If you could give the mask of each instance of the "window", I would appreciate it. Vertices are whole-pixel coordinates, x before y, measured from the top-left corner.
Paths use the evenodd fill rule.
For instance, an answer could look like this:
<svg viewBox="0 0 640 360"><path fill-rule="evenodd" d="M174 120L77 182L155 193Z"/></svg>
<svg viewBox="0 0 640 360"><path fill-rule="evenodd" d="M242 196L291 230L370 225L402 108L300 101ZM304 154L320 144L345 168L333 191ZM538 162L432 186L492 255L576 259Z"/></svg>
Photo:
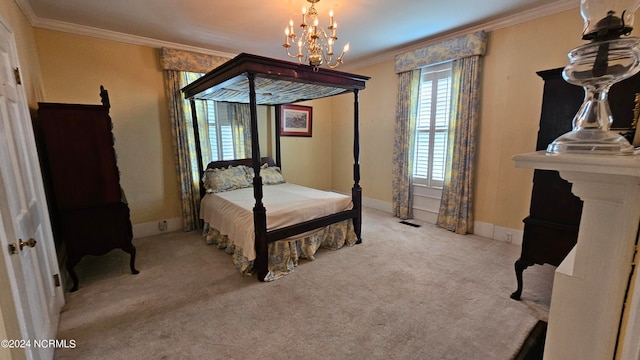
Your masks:
<svg viewBox="0 0 640 360"><path fill-rule="evenodd" d="M210 161L229 160L237 158L236 154L234 153L236 149L231 120L229 110L230 104L219 102L202 100L204 101L199 101L198 112L198 117L200 125L206 118L208 139L203 139L202 140L204 128L200 129L201 133L201 144L205 146L208 140L211 155L211 159L204 159L208 162ZM183 87L205 74L200 73L184 72L181 87ZM239 144L242 148L244 152L244 144Z"/></svg>
<svg viewBox="0 0 640 360"><path fill-rule="evenodd" d="M225 160L230 160L236 158L234 151L235 147L231 121L227 109L228 104L211 101L204 101L206 104L206 109L209 139L211 151L212 161Z"/></svg>
<svg viewBox="0 0 640 360"><path fill-rule="evenodd" d="M418 117L416 127L416 137L414 153L414 167L413 172L414 184L425 185L429 187L441 188L443 184L445 171L451 101L452 73L452 64L450 62L424 68L421 72L421 78L419 92Z"/></svg>

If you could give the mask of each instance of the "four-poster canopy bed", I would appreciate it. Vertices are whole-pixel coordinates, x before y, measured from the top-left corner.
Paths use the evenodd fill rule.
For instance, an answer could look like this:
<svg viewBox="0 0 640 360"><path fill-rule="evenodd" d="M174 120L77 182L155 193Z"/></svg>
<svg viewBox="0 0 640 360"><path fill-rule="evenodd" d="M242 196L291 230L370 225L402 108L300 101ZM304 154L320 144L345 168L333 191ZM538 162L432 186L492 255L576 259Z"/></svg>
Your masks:
<svg viewBox="0 0 640 360"><path fill-rule="evenodd" d="M249 104L251 117L252 158L209 163L205 171L199 146L197 146L199 171L201 175L207 171L245 165L252 178L254 205L252 211L254 239L254 249L244 249L246 254L255 254L253 267L260 281L269 280L269 245L277 241L303 235L347 220L355 233L355 243L361 243L362 191L360 186L359 149L359 91L364 89L369 77L304 65L243 53L181 89L186 99L190 100L195 126L196 122L195 100L209 100ZM276 159L261 158L258 139L257 105L277 106L352 92L354 96L353 186L351 195L348 199L348 206L344 206L344 200L336 199L343 205L330 205L312 218L298 219L295 223L278 221L278 226L271 226L274 221L271 214L275 211L270 208L269 215L263 203L264 193L262 171L272 170L268 166L281 166L280 147L280 111L275 112L276 139L275 143ZM305 193L299 203L324 203L319 197L320 190L308 189L314 193ZM215 212L215 216L233 216L230 207L239 207L232 204L223 203ZM202 203L208 197L225 197L226 193L214 192L206 194ZM231 219L214 219L221 226L225 226ZM286 189L287 194L308 190ZM273 198L281 198L289 195L269 195ZM199 142L197 124L195 128L196 141ZM267 186L270 190L285 184ZM290 210L290 213L302 213L306 211Z"/></svg>

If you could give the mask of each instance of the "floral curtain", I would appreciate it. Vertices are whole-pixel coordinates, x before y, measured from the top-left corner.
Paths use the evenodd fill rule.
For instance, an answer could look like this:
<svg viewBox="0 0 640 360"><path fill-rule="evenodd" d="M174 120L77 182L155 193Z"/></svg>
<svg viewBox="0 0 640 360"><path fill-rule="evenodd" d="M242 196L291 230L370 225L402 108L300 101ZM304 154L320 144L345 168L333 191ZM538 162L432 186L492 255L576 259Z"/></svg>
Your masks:
<svg viewBox="0 0 640 360"><path fill-rule="evenodd" d="M454 61L453 93L449 140L450 148L437 225L462 234L473 231L473 220L472 215L473 195L472 191L476 140L475 130L478 119L479 99L478 95L479 87L480 58L486 51L487 34L482 31L462 36L395 56L395 72L400 74L431 65L447 61ZM403 148L406 153L411 152L414 146L414 136L406 133L403 128L396 127L396 139L403 136L407 142L396 141L397 145ZM412 175L410 167L407 171L394 173L394 209L396 194L396 184L410 184ZM399 117L402 112L399 106L396 123L400 121ZM410 210L406 209L402 212L410 215ZM401 188L399 192L411 192Z"/></svg>
<svg viewBox="0 0 640 360"><path fill-rule="evenodd" d="M163 48L160 57L160 62L165 74L165 87L169 104L169 113L172 132L173 144L175 151L175 163L178 176L181 198L183 226L184 231L189 231L199 227L199 221L198 216L200 195L198 166L193 138L193 123L191 117L191 110L189 102L185 100L181 92L183 76L185 72L206 73L230 59L221 57ZM197 115L198 119L206 119L206 116ZM201 113L206 109L202 107L197 110ZM211 148L202 146L205 150Z"/></svg>
<svg viewBox="0 0 640 360"><path fill-rule="evenodd" d="M393 153L393 186L392 203L394 215L402 219L408 219L413 218L413 203L412 198L413 180L412 176L414 149L418 104L418 93L420 78L420 69L403 72L398 75L399 82L398 87L398 95L395 126L394 148Z"/></svg>
<svg viewBox="0 0 640 360"><path fill-rule="evenodd" d="M472 191L474 171L474 161L476 150L476 131L479 114L479 77L481 60L480 56L471 56L454 61L453 68L452 110L449 137L449 144L445 176L437 225L460 234L473 233L473 215L472 208L473 202Z"/></svg>
<svg viewBox="0 0 640 360"><path fill-rule="evenodd" d="M187 51L163 48L161 50L160 60L161 66L163 70L171 70L188 72L203 73L209 72L230 59L225 57L196 53Z"/></svg>
<svg viewBox="0 0 640 360"><path fill-rule="evenodd" d="M447 61L450 61L474 55L483 55L486 51L486 42L487 34L483 31L461 36L401 54L395 57L395 72L400 73Z"/></svg>

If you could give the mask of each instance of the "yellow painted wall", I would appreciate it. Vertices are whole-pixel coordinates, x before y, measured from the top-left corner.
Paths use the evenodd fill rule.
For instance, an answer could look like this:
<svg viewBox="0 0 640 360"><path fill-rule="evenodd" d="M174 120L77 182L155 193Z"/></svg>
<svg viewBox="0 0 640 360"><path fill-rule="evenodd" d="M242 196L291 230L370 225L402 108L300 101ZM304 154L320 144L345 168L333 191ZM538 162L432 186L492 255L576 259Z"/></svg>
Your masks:
<svg viewBox="0 0 640 360"><path fill-rule="evenodd" d="M516 154L534 151L541 109L543 82L537 75L537 71L566 66L568 50L585 43L580 39L583 20L575 9L490 32L487 53L483 60L478 152L476 163L474 220L515 229L523 229L522 219L527 216L531 191L532 170L516 169L511 157ZM350 71L372 77L361 95L361 153L363 196L391 203L391 177L395 110L397 91L397 80L392 59L378 64ZM351 145L352 98L336 98L333 103L334 127L332 135L333 147L333 188L345 192L351 187L350 177L352 157L343 154L350 154Z"/></svg>
<svg viewBox="0 0 640 360"><path fill-rule="evenodd" d="M133 45L36 28L35 32L46 92L46 102L100 104L99 88L102 84L109 92L114 135L122 186L128 199L133 224L142 223L181 216L178 185L173 156L173 150L163 73L159 65L159 50L149 47Z"/></svg>
<svg viewBox="0 0 640 360"><path fill-rule="evenodd" d="M361 183L364 197L391 202L391 179L395 110L397 94L396 74L394 73L393 60L349 72L372 77L366 84L366 89L359 93L360 131L360 153ZM353 185L353 172L354 94L346 94L334 98L333 109L333 122L332 139L333 143L332 162L333 175L332 180L333 188L341 192L349 192Z"/></svg>
<svg viewBox="0 0 640 360"><path fill-rule="evenodd" d="M482 78L482 99L476 181L475 220L515 229L523 229L522 221L529 213L533 171L528 169L516 169L511 157L516 154L535 151L538 128L540 117L544 82L535 72L565 66L568 61L567 53L574 47L584 44L581 38L583 21L576 9L494 31L490 34Z"/></svg>
<svg viewBox="0 0 640 360"><path fill-rule="evenodd" d="M538 71L564 67L568 62L567 52L587 42L581 40L583 21L577 8L495 31L490 34L487 54L485 58L482 83L482 104L475 193L476 201L474 212L476 220L513 229L523 229L522 220L529 214L533 169L516 169L511 157L516 154L530 152L535 150L542 100L544 81L535 73Z"/></svg>
<svg viewBox="0 0 640 360"><path fill-rule="evenodd" d="M283 175L288 182L325 190L331 190L331 176L332 172L331 163L332 144L333 140L331 133L332 126L331 99L322 99L298 103L297 105L312 106L312 137L281 136L281 154Z"/></svg>

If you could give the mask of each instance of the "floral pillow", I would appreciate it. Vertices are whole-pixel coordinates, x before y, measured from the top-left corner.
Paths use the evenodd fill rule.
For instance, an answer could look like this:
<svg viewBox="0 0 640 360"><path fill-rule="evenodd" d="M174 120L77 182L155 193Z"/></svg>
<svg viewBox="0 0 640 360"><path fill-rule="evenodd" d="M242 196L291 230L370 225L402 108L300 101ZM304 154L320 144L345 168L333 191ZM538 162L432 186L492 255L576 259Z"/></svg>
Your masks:
<svg viewBox="0 0 640 360"><path fill-rule="evenodd" d="M233 167L231 166L225 169L207 169L202 179L205 191L214 193L237 189L249 187L252 185L247 176L246 166L241 165Z"/></svg>
<svg viewBox="0 0 640 360"><path fill-rule="evenodd" d="M281 172L279 167L268 167L261 169L260 174L262 178L264 185L272 185L284 183L286 182Z"/></svg>
<svg viewBox="0 0 640 360"><path fill-rule="evenodd" d="M249 182L253 184L253 179L255 175L253 167L247 166L245 167L246 173L246 175L249 180ZM268 163L266 163L261 165L261 173L262 175L262 170L268 167Z"/></svg>
<svg viewBox="0 0 640 360"><path fill-rule="evenodd" d="M273 166L269 168L267 164L261 165L260 175L262 179L263 185L271 185L278 184L286 182L283 176L279 167ZM247 173L247 177L252 184L254 175L254 170L250 167L246 167Z"/></svg>

